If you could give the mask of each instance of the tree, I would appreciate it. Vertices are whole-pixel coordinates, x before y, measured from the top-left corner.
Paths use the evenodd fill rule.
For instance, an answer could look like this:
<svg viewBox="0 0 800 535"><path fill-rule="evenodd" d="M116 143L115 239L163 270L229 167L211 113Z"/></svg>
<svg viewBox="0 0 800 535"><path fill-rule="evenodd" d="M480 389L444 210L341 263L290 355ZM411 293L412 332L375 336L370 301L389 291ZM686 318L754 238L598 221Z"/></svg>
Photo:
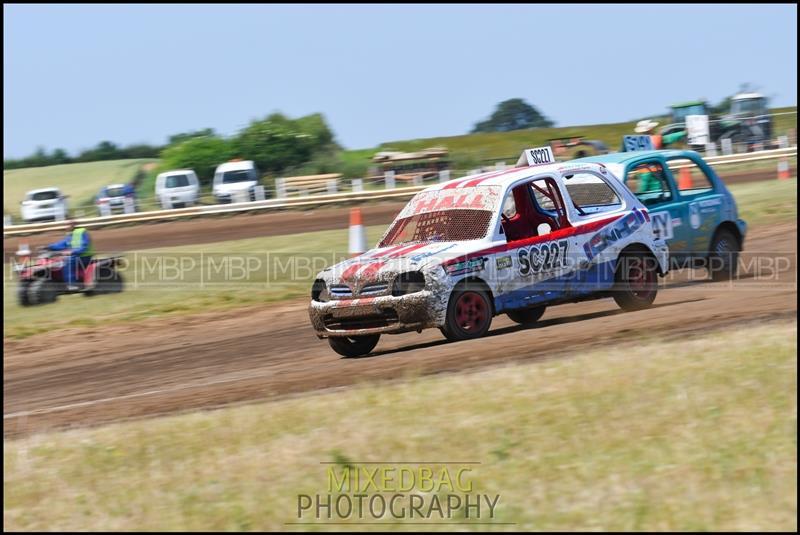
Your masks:
<svg viewBox="0 0 800 535"><path fill-rule="evenodd" d="M166 169L194 169L202 184L206 185L210 184L215 170L218 165L234 157L234 152L231 142L216 136L205 136L203 137L196 137L175 145L171 145L161 151L162 167Z"/></svg>
<svg viewBox="0 0 800 535"><path fill-rule="evenodd" d="M489 119L477 123L471 133L490 132L501 132L532 128L541 128L554 126L553 122L544 116L533 106L518 98L513 98L502 102L497 105L496 109Z"/></svg>
<svg viewBox="0 0 800 535"><path fill-rule="evenodd" d="M249 126L242 130L234 141L235 151L240 157L254 161L261 171L279 173L286 169L298 166L311 160L317 153L329 150L333 145L333 135L321 114L315 114L297 119L291 119L279 113L273 113L264 119L251 122Z"/></svg>

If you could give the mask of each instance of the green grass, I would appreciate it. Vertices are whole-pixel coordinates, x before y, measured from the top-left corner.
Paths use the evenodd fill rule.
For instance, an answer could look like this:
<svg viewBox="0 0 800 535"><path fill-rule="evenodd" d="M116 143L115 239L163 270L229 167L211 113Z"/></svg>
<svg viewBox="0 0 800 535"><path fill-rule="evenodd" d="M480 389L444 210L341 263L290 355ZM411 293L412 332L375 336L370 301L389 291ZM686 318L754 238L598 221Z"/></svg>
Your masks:
<svg viewBox="0 0 800 535"><path fill-rule="evenodd" d="M151 317L191 313L272 302L309 295L311 283L317 272L336 261L346 258L348 234L346 226L342 229L264 238L259 238L141 251L128 251L124 257L131 263L121 270L126 282L124 294L88 297L78 294L60 296L58 302L42 307L20 307L16 301L16 282L6 264L3 337L21 338L55 329L70 327L89 327L115 322L129 322ZM376 243L386 228L382 225L366 228L369 244ZM224 256L237 263L236 258L244 258L242 266L229 262L231 282L223 282L226 272L222 270ZM286 268L293 261L298 270L294 273ZM157 257L162 257L161 268L156 265ZM201 268L204 282L201 286ZM248 277L242 278L245 269Z"/></svg>
<svg viewBox="0 0 800 535"><path fill-rule="evenodd" d="M4 528L10 530L283 530L297 519L297 494L328 494L327 462L346 464L356 461L477 461L468 475L473 493L500 494L495 518L482 521L515 523L493 529L544 531L764 531L797 529L797 330L796 322L756 325L674 341L650 338L621 348L604 348L531 364L505 366L472 373L407 379L389 384L369 385L273 402L67 431L4 441ZM417 530L487 529L493 526L433 526L417 526ZM361 530L409 530L409 526L386 525L346 527ZM329 530L337 527L296 526L303 529Z"/></svg>
<svg viewBox="0 0 800 535"><path fill-rule="evenodd" d="M16 303L16 283L7 264L4 297L4 337L22 338L50 330L71 327L89 327L115 322L137 321L145 318L184 314L249 305L275 302L307 295L314 276L322 268L347 255L347 228L342 229L263 238L256 238L198 245L127 252L126 256L132 263L122 272L128 284L122 296L99 296L88 298L81 295L61 296L57 303L43 307L22 308ZM797 219L797 182L795 178L789 180L740 184L729 187L738 201L740 215L750 226L788 222ZM235 258L238 254L251 259L251 277L248 281L223 283L221 272L215 274L208 269L221 264L223 255ZM182 271L185 276L173 282L156 283L155 260L157 256L186 258ZM376 243L387 226L367 227L368 244ZM295 279L284 269L292 257L300 266ZM162 264L167 281L178 271L171 271L170 265ZM206 284L200 285L201 263L204 267ZM230 264L234 279L237 274L235 265ZM312 257L317 259L313 265L308 262Z"/></svg>
<svg viewBox="0 0 800 535"><path fill-rule="evenodd" d="M778 180L747 183L728 186L736 199L740 217L746 221L750 226L757 225L766 225L797 220L797 181L796 177L786 180Z"/></svg>
<svg viewBox="0 0 800 535"><path fill-rule="evenodd" d="M103 186L116 183L123 183L132 180L143 164L158 161L150 159L131 159L71 164L3 171L4 213L9 213L16 219L20 217L20 203L28 191L47 187L59 187L63 193L69 196L68 204L70 211L79 208L88 209L93 216L96 212L92 204L92 199Z"/></svg>

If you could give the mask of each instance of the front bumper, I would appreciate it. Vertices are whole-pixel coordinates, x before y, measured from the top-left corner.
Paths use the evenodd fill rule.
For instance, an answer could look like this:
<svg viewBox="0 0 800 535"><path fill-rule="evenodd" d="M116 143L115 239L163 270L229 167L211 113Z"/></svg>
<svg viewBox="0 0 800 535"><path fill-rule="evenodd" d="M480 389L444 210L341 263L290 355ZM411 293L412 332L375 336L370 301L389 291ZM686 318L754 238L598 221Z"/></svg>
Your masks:
<svg viewBox="0 0 800 535"><path fill-rule="evenodd" d="M312 301L309 307L309 313L312 325L318 337L353 336L376 334L390 334L421 330L425 328L436 326L436 307L437 301L431 291L424 290L402 296L384 296L363 298L330 300L325 302Z"/></svg>

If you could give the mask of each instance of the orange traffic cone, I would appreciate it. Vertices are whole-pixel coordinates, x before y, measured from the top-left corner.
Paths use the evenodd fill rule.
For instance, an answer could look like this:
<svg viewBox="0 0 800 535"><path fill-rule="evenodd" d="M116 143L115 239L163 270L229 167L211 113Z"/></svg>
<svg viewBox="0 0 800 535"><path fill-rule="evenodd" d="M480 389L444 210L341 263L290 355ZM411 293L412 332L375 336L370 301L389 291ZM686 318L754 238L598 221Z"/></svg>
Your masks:
<svg viewBox="0 0 800 535"><path fill-rule="evenodd" d="M362 222L362 216L360 208L352 208L350 212L349 235L349 246L348 253L352 256L357 256L364 253L366 250L366 240L365 231Z"/></svg>
<svg viewBox="0 0 800 535"><path fill-rule="evenodd" d="M778 163L778 179L782 180L789 179L789 163L787 158L781 158Z"/></svg>
<svg viewBox="0 0 800 535"><path fill-rule="evenodd" d="M679 174L679 180L678 184L679 190L688 190L692 189L692 180L691 173L688 167L681 167Z"/></svg>

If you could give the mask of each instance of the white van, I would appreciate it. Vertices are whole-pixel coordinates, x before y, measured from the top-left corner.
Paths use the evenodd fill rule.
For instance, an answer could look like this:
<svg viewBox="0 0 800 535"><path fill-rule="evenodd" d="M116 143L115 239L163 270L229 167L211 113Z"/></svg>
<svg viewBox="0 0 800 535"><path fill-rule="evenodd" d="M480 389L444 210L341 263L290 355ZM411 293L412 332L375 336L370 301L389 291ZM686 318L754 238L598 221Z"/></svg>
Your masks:
<svg viewBox="0 0 800 535"><path fill-rule="evenodd" d="M222 164L217 167L213 181L213 194L216 201L220 203L251 201L256 199L255 187L259 185L259 173L253 161L233 161Z"/></svg>
<svg viewBox="0 0 800 535"><path fill-rule="evenodd" d="M195 205L199 195L200 184L196 173L192 170L183 169L164 172L158 175L156 180L155 193L161 204L164 209L179 208Z"/></svg>

